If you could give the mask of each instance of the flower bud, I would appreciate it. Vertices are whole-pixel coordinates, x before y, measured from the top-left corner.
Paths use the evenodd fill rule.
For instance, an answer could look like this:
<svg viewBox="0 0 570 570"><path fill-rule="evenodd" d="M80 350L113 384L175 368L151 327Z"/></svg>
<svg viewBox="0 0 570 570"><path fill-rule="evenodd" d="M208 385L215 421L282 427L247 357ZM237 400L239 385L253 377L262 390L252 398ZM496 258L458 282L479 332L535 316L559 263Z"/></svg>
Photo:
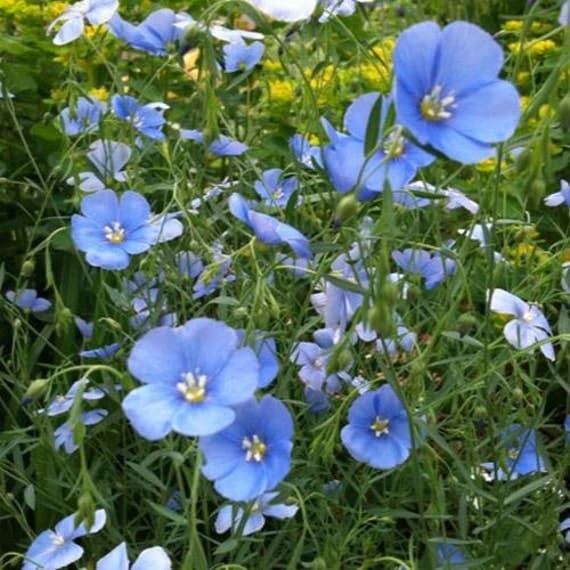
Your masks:
<svg viewBox="0 0 570 570"><path fill-rule="evenodd" d="M42 396L46 391L50 382L50 379L36 379L31 382L23 396L21 402L24 406L29 404L33 401Z"/></svg>
<svg viewBox="0 0 570 570"><path fill-rule="evenodd" d="M394 320L392 308L381 302L380 302L371 308L368 314L368 321L371 327L380 334L383 338L390 338L396 334L396 324Z"/></svg>
<svg viewBox="0 0 570 570"><path fill-rule="evenodd" d="M95 521L95 506L92 498L89 494L85 493L80 496L78 503L78 511L75 520L76 524L84 522L86 528L91 528Z"/></svg>
<svg viewBox="0 0 570 570"><path fill-rule="evenodd" d="M466 313L459 316L457 320L456 329L460 334L466 334L473 330L477 327L478 321L475 315L470 313Z"/></svg>
<svg viewBox="0 0 570 570"><path fill-rule="evenodd" d="M345 222L357 214L359 207L358 201L356 197L352 193L346 195L341 198L337 205L335 213L335 223L340 224Z"/></svg>
<svg viewBox="0 0 570 570"><path fill-rule="evenodd" d="M27 259L22 265L21 271L21 275L24 277L30 277L33 273L35 268L35 264L33 260L34 259Z"/></svg>

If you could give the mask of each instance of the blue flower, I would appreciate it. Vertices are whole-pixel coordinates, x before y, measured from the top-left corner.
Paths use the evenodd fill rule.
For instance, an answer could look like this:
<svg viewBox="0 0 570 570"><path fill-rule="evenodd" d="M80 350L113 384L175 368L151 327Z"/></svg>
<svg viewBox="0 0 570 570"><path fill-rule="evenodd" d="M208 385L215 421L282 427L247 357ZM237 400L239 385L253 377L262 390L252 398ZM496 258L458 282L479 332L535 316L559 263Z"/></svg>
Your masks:
<svg viewBox="0 0 570 570"><path fill-rule="evenodd" d="M235 420L230 426L214 435L200 438L199 446L207 461L201 470L207 479L215 481L215 489L221 495L233 501L247 501L256 499L263 493L276 487L284 478L290 469L293 429L293 421L290 413L284 404L272 396L266 395L259 402L253 399L235 408L236 415Z"/></svg>
<svg viewBox="0 0 570 570"><path fill-rule="evenodd" d="M162 128L166 121L163 115L164 111L170 107L163 103L151 103L142 105L133 97L126 95L114 95L111 100L111 105L116 116L123 120L127 121L140 133L151 139L159 141L163 141L165 137Z"/></svg>
<svg viewBox="0 0 570 570"><path fill-rule="evenodd" d="M143 550L134 563L130 566L131 570L170 570L172 567L170 559L162 547L157 546ZM129 570L129 563L126 544L124 541L97 562L95 570Z"/></svg>
<svg viewBox="0 0 570 570"><path fill-rule="evenodd" d="M363 300L363 294L331 281L325 281L322 286L323 292L311 295L311 301L315 309L324 319L326 328L344 330L352 317L362 304ZM368 271L361 260L361 253L359 245L354 245L348 253L339 255L333 262L331 268L331 275L340 280L345 281L349 284L353 284L366 289L369 283Z"/></svg>
<svg viewBox="0 0 570 570"><path fill-rule="evenodd" d="M198 299L210 294L217 290L222 284L234 281L235 277L231 271L231 257L223 253L222 248L220 244L215 244L214 247L213 261L201 271L193 287L193 299Z"/></svg>
<svg viewBox="0 0 570 570"><path fill-rule="evenodd" d="M412 444L409 419L405 407L388 384L375 391L369 391L362 394L353 402L349 410L349 424L341 430L341 440L349 452L356 460L367 464L377 469L391 469L403 463L409 457Z"/></svg>
<svg viewBox="0 0 570 570"><path fill-rule="evenodd" d="M383 191L386 181L390 184L391 189L395 192L411 181L419 167L428 166L435 158L404 138L402 126L396 125L388 125L387 122L392 101L391 97L384 97L377 93L368 93L357 98L348 108L344 117L344 124L351 136L338 133L324 123L333 144L324 147L324 164L335 188L341 193L358 187L360 199L371 199L375 194ZM367 156L366 152L366 140L373 111L380 104L380 110L374 147Z"/></svg>
<svg viewBox="0 0 570 570"><path fill-rule="evenodd" d="M56 449L63 447L67 454L73 454L79 447L74 438L75 423L68 421L59 426L54 432L54 445ZM78 421L85 426L91 426L100 423L108 414L107 410L103 409L95 409L81 414Z"/></svg>
<svg viewBox="0 0 570 570"><path fill-rule="evenodd" d="M265 524L265 516L275 518L282 520L293 517L299 509L296 505L276 504L271 502L278 496L278 492L268 492L257 498L249 507L246 512L242 507L234 505L227 505L221 508L215 522L215 529L218 534L222 534L231 528L234 533L241 529L241 535L246 536L252 534L262 529Z"/></svg>
<svg viewBox="0 0 570 570"><path fill-rule="evenodd" d="M106 390L98 388L86 389L89 381L87 378L83 378L73 383L65 395L60 395L55 397L45 410L38 410L38 413L44 413L49 416L54 416L59 415L68 411L72 408L76 397L79 391L82 390L81 399L89 401L94 400L98 400L102 398L106 395Z"/></svg>
<svg viewBox="0 0 570 570"><path fill-rule="evenodd" d="M59 116L63 124L64 133L69 136L74 136L83 133L89 133L98 129L101 116L105 113L107 108L106 104L96 99L91 99L84 97L80 97L77 101L76 108L72 110L69 106L63 109Z"/></svg>
<svg viewBox="0 0 570 570"><path fill-rule="evenodd" d="M24 289L18 292L8 291L5 294L6 299L10 302L22 309L31 311L32 312L42 312L48 310L53 304L48 300L38 296L36 289Z"/></svg>
<svg viewBox="0 0 570 570"><path fill-rule="evenodd" d="M26 553L22 570L57 570L67 566L80 559L83 554L83 548L73 541L76 539L100 531L106 522L106 513L102 508L95 512L94 523L88 530L83 522L77 527L75 521L76 515L72 514L58 522L54 530L47 530L41 533L32 543Z"/></svg>
<svg viewBox="0 0 570 570"><path fill-rule="evenodd" d="M570 184L565 180L561 180L560 191L553 193L549 195L544 198L544 203L548 206L555 207L563 204L570 208Z"/></svg>
<svg viewBox="0 0 570 570"><path fill-rule="evenodd" d="M242 70L251 70L254 66L258 64L262 57L265 50L264 43L257 41L248 45L242 39L229 43L223 47L224 59L224 68L227 73L231 73Z"/></svg>
<svg viewBox="0 0 570 570"><path fill-rule="evenodd" d="M258 385L260 364L251 348L240 348L240 338L235 330L221 322L205 318L196 318L177 328L159 327L151 330L135 343L128 360L128 371L145 385L130 392L123 402L123 410L136 431L143 437L149 440L162 439L172 431L188 436L209 435L224 429L234 421L236 414L232 408L252 397Z"/></svg>
<svg viewBox="0 0 570 570"><path fill-rule="evenodd" d="M340 373L345 371L353 364L349 361L343 369L331 373L328 369L329 360L333 354L333 350L339 339L335 338L334 330L329 329L322 329L314 333L314 338L316 342L302 342L296 343L290 357L291 362L301 366L298 374L301 380L308 389L318 392L325 390L329 395L340 391L342 375ZM317 397L315 393L309 396Z"/></svg>
<svg viewBox="0 0 570 570"><path fill-rule="evenodd" d="M537 447L536 436L536 430L527 429L516 423L508 426L501 434L501 445L505 453L504 465L507 470L503 470L498 464L491 462L481 464L481 467L490 473L491 481L495 478L500 481L505 480L512 480L516 479L520 476L547 471L545 462Z"/></svg>
<svg viewBox="0 0 570 570"><path fill-rule="evenodd" d="M247 151L249 147L245 144L224 135L221 135L209 144L208 150L218 156L238 156ZM201 131L194 129L180 129L180 138L183 140L191 140L203 144L205 141L205 136Z"/></svg>
<svg viewBox="0 0 570 570"><path fill-rule="evenodd" d="M275 245L286 244L290 246L298 257L307 258L312 258L312 253L310 249L309 241L306 237L293 227L278 220L268 215L251 210L244 198L239 193L233 193L229 199L229 205L232 215L249 226L261 242L271 245Z"/></svg>
<svg viewBox="0 0 570 570"><path fill-rule="evenodd" d="M92 349L84 350L79 353L79 356L86 359L108 359L118 352L121 346L120 342L115 342L110 344Z"/></svg>
<svg viewBox="0 0 570 570"><path fill-rule="evenodd" d="M377 352L386 353L390 356L396 355L399 349L405 352L411 352L415 345L417 338L416 333L410 331L403 323L402 319L398 314L394 314L394 320L396 324L396 335L392 338L383 338L374 330L370 329L366 324L360 323L356 326L355 331L359 338L365 342L370 342L375 341Z"/></svg>
<svg viewBox="0 0 570 570"><path fill-rule="evenodd" d="M467 570L467 566L460 565L461 563L469 561L468 560L464 553L455 545L447 543L438 543L437 548L439 563L444 565L443 568L449 568L457 570Z"/></svg>
<svg viewBox="0 0 570 570"><path fill-rule="evenodd" d="M272 338L265 338L263 331L253 331L252 337L249 341L258 358L260 366L258 384L258 388L265 388L273 382L279 372L279 362L277 356L277 349L275 340ZM246 341L246 331L243 329L236 330L240 339L240 346L247 346Z"/></svg>
<svg viewBox="0 0 570 570"><path fill-rule="evenodd" d="M497 288L492 291L490 302L490 309L498 313L516 316L506 324L503 330L506 340L517 349L525 349L548 338L552 333L550 326L544 315L536 305L527 303L518 297L502 289ZM551 360L555 360L554 348L550 342L541 344L540 349L544 356Z"/></svg>
<svg viewBox="0 0 570 570"><path fill-rule="evenodd" d="M392 257L402 270L411 274L420 276L425 279L425 286L427 290L431 290L442 282L447 278L455 274L457 265L455 261L451 259L443 257L440 252L430 253L429 251L418 249L408 248L401 251L393 251Z"/></svg>
<svg viewBox="0 0 570 570"><path fill-rule="evenodd" d="M105 184L100 178L104 181L114 180L120 182L125 182L127 179L127 174L122 170L131 157L131 148L126 144L119 142L107 140L97 140L91 144L87 153L87 157L94 166L98 172L99 178L94 172L83 172L79 173L79 187L82 191L91 192L106 189ZM74 177L67 180L68 184L74 184Z"/></svg>
<svg viewBox="0 0 570 570"><path fill-rule="evenodd" d="M509 82L496 78L503 64L503 54L500 46L490 35L477 26L466 22L453 22L442 30L433 22L424 22L411 27L400 35L394 51L394 68L396 88L395 102L398 122L407 127L420 143L429 144L449 157L463 163L474 163L490 157L495 152L491 144L504 141L512 135L518 123L520 112L519 94Z"/></svg>
<svg viewBox="0 0 570 570"><path fill-rule="evenodd" d="M293 193L298 189L299 185L298 179L294 176L283 179L283 170L275 168L263 171L261 180L255 181L254 188L257 194L263 199L265 204L270 207L285 207Z"/></svg>
<svg viewBox="0 0 570 570"><path fill-rule="evenodd" d="M74 319L75 324L81 335L83 339L88 340L92 338L94 330L94 322L89 322L81 318L76 316Z"/></svg>
<svg viewBox="0 0 570 570"><path fill-rule="evenodd" d="M118 9L119 4L119 0L82 0L67 7L64 12L49 25L47 31L48 35L58 23L64 22L52 41L56 45L64 45L73 41L80 37L84 31L84 18L92 25L100 25L109 21Z"/></svg>
<svg viewBox="0 0 570 570"><path fill-rule="evenodd" d="M183 31L174 25L178 21L176 13L169 9L160 9L151 13L143 22L138 25L134 25L122 19L118 13L113 16L109 23L109 29L113 35L131 47L154 55L163 56L168 55L168 46L179 40L183 33Z"/></svg>
<svg viewBox="0 0 570 570"><path fill-rule="evenodd" d="M570 442L570 415L567 415L564 422L564 427L566 435L565 440L566 438L566 443L569 444Z"/></svg>
<svg viewBox="0 0 570 570"><path fill-rule="evenodd" d="M318 0L305 0L301 1L283 0L250 0L248 1L260 11L277 20L289 22L294 22L310 18L318 3Z"/></svg>
<svg viewBox="0 0 570 570"><path fill-rule="evenodd" d="M72 237L78 249L86 253L86 260L92 266L115 270L126 268L129 264L129 256L145 252L159 241L176 237L182 233L182 225L175 219L166 220L162 218L152 221L149 202L141 195L132 191L125 192L119 200L115 192L108 190L101 190L84 198L81 203L82 215L73 215L71 222Z"/></svg>
<svg viewBox="0 0 570 570"><path fill-rule="evenodd" d="M320 147L311 145L307 138L299 134L294 134L289 140L289 147L293 153L297 161L298 161L304 166L311 169L315 169L315 164L323 168L322 157L322 151Z"/></svg>

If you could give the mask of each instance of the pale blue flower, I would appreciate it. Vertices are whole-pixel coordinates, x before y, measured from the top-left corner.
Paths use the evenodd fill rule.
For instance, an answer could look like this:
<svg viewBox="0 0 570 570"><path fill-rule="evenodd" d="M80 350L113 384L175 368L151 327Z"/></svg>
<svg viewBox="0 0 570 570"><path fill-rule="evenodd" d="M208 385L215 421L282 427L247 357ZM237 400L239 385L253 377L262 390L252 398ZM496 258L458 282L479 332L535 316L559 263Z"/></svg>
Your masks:
<svg viewBox="0 0 570 570"><path fill-rule="evenodd" d="M527 303L515 295L499 288L492 290L490 301L490 309L497 313L513 315L515 317L506 324L503 330L504 336L511 345L518 349L525 349L549 338L552 333L550 326L544 315L537 305ZM551 342L541 343L540 350L548 360L555 360L554 349Z"/></svg>
<svg viewBox="0 0 570 570"><path fill-rule="evenodd" d="M170 559L162 547L153 547L143 550L132 565L130 567L127 551L126 543L123 542L96 563L96 570L135 570L170 570L172 566Z"/></svg>
<svg viewBox="0 0 570 570"><path fill-rule="evenodd" d="M247 224L253 231L258 239L262 242L271 245L288 244L298 257L307 258L312 258L313 255L311 251L308 238L291 226L282 222L268 215L254 211L249 206L244 198L239 193L233 193L229 199L230 211L234 217Z"/></svg>
<svg viewBox="0 0 570 570"><path fill-rule="evenodd" d="M102 399L106 394L106 390L99 388L85 389L90 381L86 378L82 378L74 382L65 395L56 396L45 409L38 410L38 413L43 413L48 416L57 416L70 410L74 404L76 396L81 389L81 400L92 401Z"/></svg>
<svg viewBox="0 0 570 570"><path fill-rule="evenodd" d="M238 156L246 152L249 148L246 144L231 138L225 135L221 135L211 142L208 147L209 151L218 156ZM201 144L205 143L205 136L201 131L194 129L180 129L180 138L183 140L192 140Z"/></svg>
<svg viewBox="0 0 570 570"><path fill-rule="evenodd" d="M491 144L505 141L513 134L520 116L519 94L511 83L497 78L503 63L503 49L489 34L474 24L458 21L448 25L442 30L435 22L424 22L412 26L401 34L394 49L395 97L397 121L409 130L421 144L429 144L449 157L463 163L475 163L490 157L495 152Z"/></svg>
<svg viewBox="0 0 570 570"><path fill-rule="evenodd" d="M439 252L431 252L424 250L411 248L407 248L401 251L396 251L392 252L392 258L404 272L414 275L421 276L425 281L425 286L427 290L431 290L456 272L457 265L455 261L444 256Z"/></svg>
<svg viewBox="0 0 570 570"><path fill-rule="evenodd" d="M294 134L289 140L289 147L293 153L297 161L301 163L304 166L310 169L315 169L315 165L323 168L322 155L322 151L321 147L312 145L307 138L299 134Z"/></svg>
<svg viewBox="0 0 570 570"><path fill-rule="evenodd" d="M106 104L96 99L92 99L84 97L79 97L76 104L75 108L67 107L60 112L59 119L61 120L64 132L67 136L75 136L79 134L88 133L92 132L98 129L100 120L107 108Z"/></svg>
<svg viewBox="0 0 570 570"><path fill-rule="evenodd" d="M544 203L548 206L555 207L563 204L570 208L570 184L565 180L561 180L560 191L553 193L549 195L544 198Z"/></svg>
<svg viewBox="0 0 570 570"><path fill-rule="evenodd" d="M136 431L143 437L149 440L163 439L171 431L190 436L213 434L225 428L233 422L236 416L233 407L251 399L258 385L260 365L255 353L248 347L241 348L238 332L221 322L205 318L196 318L177 328L159 327L151 330L135 343L128 360L128 370L144 385L131 391L123 401L123 410Z"/></svg>
<svg viewBox="0 0 570 570"><path fill-rule="evenodd" d="M48 310L53 304L48 300L38 296L36 289L24 289L17 292L11 291L7 291L5 294L6 299L10 302L22 309L31 311L32 312L42 312Z"/></svg>
<svg viewBox="0 0 570 570"><path fill-rule="evenodd" d="M265 204L270 207L276 207L284 208L287 204L293 193L298 190L299 184L298 178L294 176L288 177L283 177L283 169L273 168L263 172L261 179L254 183L254 188L256 192L263 200Z"/></svg>
<svg viewBox="0 0 570 570"><path fill-rule="evenodd" d="M248 45L241 38L240 40L228 43L223 47L224 59L224 69L227 73L231 73L242 70L249 71L258 64L262 57L265 50L264 43L256 41Z"/></svg>
<svg viewBox="0 0 570 570"><path fill-rule="evenodd" d="M271 502L278 496L278 492L269 492L263 494L255 500L245 509L240 506L234 505L227 505L221 508L217 516L215 523L216 533L221 534L231 529L235 534L240 529L243 537L257 532L263 528L265 524L265 517L277 518L281 520L294 517L299 508L295 505L277 504Z"/></svg>
<svg viewBox="0 0 570 570"><path fill-rule="evenodd" d="M163 103L158 102L141 105L134 97L126 95L114 95L111 100L111 104L115 115L119 118L130 123L138 132L153 140L163 141L165 136L162 130L166 120L162 114L170 107Z"/></svg>
<svg viewBox="0 0 570 570"><path fill-rule="evenodd" d="M447 543L437 543L437 550L439 561L443 566L438 566L438 569L447 570L468 570L468 567L460 564L469 560L462 551L458 547L453 544Z"/></svg>
<svg viewBox="0 0 570 570"><path fill-rule="evenodd" d="M318 0L247 0L256 8L268 16L277 20L289 22L294 22L309 19L318 4Z"/></svg>
<svg viewBox="0 0 570 570"><path fill-rule="evenodd" d="M118 9L119 4L119 0L81 0L65 8L67 9L49 25L47 32L49 35L57 24L63 23L52 41L56 45L65 45L79 38L84 33L84 18L91 24L95 26L103 24L109 21Z"/></svg>
<svg viewBox="0 0 570 570"><path fill-rule="evenodd" d="M406 409L390 385L385 385L375 391L368 391L360 395L352 404L349 410L349 424L341 430L341 440L349 452L356 460L367 464L377 469L391 469L401 464L409 457L412 446L410 423Z"/></svg>
<svg viewBox="0 0 570 570"><path fill-rule="evenodd" d="M71 423L68 421L59 426L54 432L54 444L56 449L63 448L67 454L73 454L80 446L75 442L74 435L75 423ZM95 409L81 414L78 421L85 426L92 426L101 422L108 414L107 410L103 409Z"/></svg>
<svg viewBox="0 0 570 570"><path fill-rule="evenodd" d="M233 501L249 501L274 488L284 479L290 468L294 425L290 412L284 404L272 396L266 395L259 401L252 399L245 403L235 407L235 420L231 425L214 435L201 437L199 441L199 447L206 461L201 471L207 479L214 481L214 487L219 494Z"/></svg>
<svg viewBox="0 0 570 570"><path fill-rule="evenodd" d="M99 532L106 523L106 514L103 508L95 511L93 524L88 530L84 522L77 526L75 522L76 514L72 514L58 522L54 530L47 530L41 533L32 543L26 553L22 570L57 570L68 566L81 558L83 554L83 548L74 541L78 538Z"/></svg>

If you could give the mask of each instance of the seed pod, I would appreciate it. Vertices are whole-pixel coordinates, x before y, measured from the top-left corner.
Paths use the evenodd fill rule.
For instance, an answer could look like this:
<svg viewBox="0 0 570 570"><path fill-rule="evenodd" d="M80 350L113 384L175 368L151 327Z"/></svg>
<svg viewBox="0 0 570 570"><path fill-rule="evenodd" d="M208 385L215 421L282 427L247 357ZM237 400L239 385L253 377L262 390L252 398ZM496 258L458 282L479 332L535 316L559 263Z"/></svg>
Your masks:
<svg viewBox="0 0 570 570"><path fill-rule="evenodd" d="M341 224L345 222L352 217L357 214L359 207L359 203L355 196L351 193L342 197L340 201L338 202L335 213L335 223Z"/></svg>
<svg viewBox="0 0 570 570"><path fill-rule="evenodd" d="M34 259L27 259L22 265L21 271L21 275L24 277L30 277L33 273L35 268L35 264L33 260Z"/></svg>

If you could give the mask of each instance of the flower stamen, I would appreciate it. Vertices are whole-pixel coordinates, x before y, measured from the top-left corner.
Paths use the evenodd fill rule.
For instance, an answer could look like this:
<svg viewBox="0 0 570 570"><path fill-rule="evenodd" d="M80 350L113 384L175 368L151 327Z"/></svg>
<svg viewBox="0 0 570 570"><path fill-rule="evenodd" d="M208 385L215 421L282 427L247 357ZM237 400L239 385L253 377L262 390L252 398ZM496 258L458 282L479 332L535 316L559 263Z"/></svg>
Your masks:
<svg viewBox="0 0 570 570"><path fill-rule="evenodd" d="M442 85L435 85L430 93L425 95L422 100L420 106L422 116L427 120L437 122L451 118L452 114L449 109L456 109L455 96L452 94L442 97Z"/></svg>
<svg viewBox="0 0 570 570"><path fill-rule="evenodd" d="M124 241L125 237L125 230L119 222L114 222L109 226L104 226L105 237L110 243L115 244L120 244Z"/></svg>
<svg viewBox="0 0 570 570"><path fill-rule="evenodd" d="M377 416L374 421L370 426L370 429L373 431L375 436L378 437L389 434L389 420L382 419Z"/></svg>
<svg viewBox="0 0 570 570"><path fill-rule="evenodd" d="M177 383L176 386L177 390L181 393L186 401L191 404L203 402L206 396L206 392L207 376L203 374L195 374L192 372L187 372L182 374L182 382Z"/></svg>
<svg viewBox="0 0 570 570"><path fill-rule="evenodd" d="M255 434L250 438L244 437L242 441L242 449L246 450L245 458L247 462L254 460L257 462L261 462L263 459L267 451L267 445L261 440L257 434Z"/></svg>

